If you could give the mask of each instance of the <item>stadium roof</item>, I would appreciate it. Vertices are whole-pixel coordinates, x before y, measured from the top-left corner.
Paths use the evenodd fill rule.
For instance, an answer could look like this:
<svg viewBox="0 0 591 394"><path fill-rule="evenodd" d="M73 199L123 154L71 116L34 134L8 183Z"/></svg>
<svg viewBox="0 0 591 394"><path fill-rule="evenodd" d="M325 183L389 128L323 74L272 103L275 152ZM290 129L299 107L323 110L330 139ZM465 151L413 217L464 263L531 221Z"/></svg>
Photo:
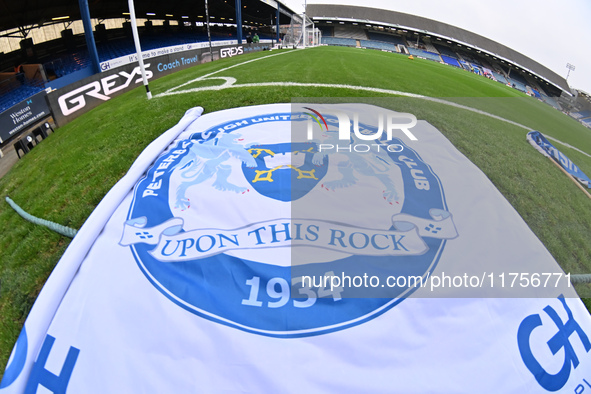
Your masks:
<svg viewBox="0 0 591 394"><path fill-rule="evenodd" d="M78 2L70 0L0 0L0 33L17 28L26 32L34 28L49 24L80 20L80 10ZM205 19L205 0L199 1L180 0L166 1L142 0L135 2L136 17L140 18L197 21ZM273 0L242 0L242 19L250 22L270 24L275 15L277 2ZM123 0L88 0L91 18L96 18L100 20L115 18L122 18L129 17L124 13L129 13L128 2ZM235 0L209 0L209 15L215 17L211 22L232 23L235 18ZM289 15L294 14L287 6L280 4L281 14L281 23L290 23Z"/></svg>
<svg viewBox="0 0 591 394"><path fill-rule="evenodd" d="M362 22L374 25L388 26L405 28L409 30L442 38L482 51L517 66L525 71L537 76L559 89L570 93L570 89L565 79L553 71L524 55L495 41L463 29L430 19L400 12L372 8L340 5L316 4L309 4L307 8L307 15L315 20L337 20L341 21Z"/></svg>

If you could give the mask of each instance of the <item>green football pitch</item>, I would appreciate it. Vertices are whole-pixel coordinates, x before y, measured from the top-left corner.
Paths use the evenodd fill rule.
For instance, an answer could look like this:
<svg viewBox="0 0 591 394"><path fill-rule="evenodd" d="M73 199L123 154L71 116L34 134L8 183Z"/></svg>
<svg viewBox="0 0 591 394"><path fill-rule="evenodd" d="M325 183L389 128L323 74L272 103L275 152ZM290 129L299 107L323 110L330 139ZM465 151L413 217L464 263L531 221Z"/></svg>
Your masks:
<svg viewBox="0 0 591 394"><path fill-rule="evenodd" d="M561 142L554 144L568 156L587 174L591 173L591 133L579 123L548 105L504 85L453 67L421 59L410 60L404 55L354 48L320 47L303 50L290 50L253 53L195 66L149 83L155 97L148 102L143 86L110 100L59 129L17 164L0 181L1 197L9 196L30 214L78 229L111 187L122 177L138 155L151 141L178 122L188 108L202 106L207 113L228 108L295 100L376 103L397 111L411 113L435 126L464 154L483 171L519 213L565 271L574 274L591 273L591 201L560 170L528 144L525 137L528 130L537 130ZM25 221L4 202L0 204L0 221L3 230L0 245L0 368L3 370L26 316L48 276L69 243L69 239Z"/></svg>

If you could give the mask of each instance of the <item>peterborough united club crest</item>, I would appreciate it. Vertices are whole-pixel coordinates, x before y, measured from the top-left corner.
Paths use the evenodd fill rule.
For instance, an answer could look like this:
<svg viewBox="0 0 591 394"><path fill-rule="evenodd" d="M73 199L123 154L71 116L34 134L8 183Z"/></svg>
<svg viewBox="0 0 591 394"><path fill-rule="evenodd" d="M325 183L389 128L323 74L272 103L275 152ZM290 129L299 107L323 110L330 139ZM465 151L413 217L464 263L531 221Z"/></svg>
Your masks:
<svg viewBox="0 0 591 394"><path fill-rule="evenodd" d="M130 248L140 268L154 287L179 306L203 318L255 334L279 337L293 337L317 335L361 324L394 307L417 289L411 285L394 287L386 286L386 276L403 275L424 278L433 271L447 241L458 236L451 215L447 210L442 186L436 174L409 146L403 135L378 135L380 125L359 121L347 139L343 141L342 123L319 105L314 108L314 130L310 128L310 111L263 113L210 125L177 142L160 157L137 185L120 244Z"/></svg>

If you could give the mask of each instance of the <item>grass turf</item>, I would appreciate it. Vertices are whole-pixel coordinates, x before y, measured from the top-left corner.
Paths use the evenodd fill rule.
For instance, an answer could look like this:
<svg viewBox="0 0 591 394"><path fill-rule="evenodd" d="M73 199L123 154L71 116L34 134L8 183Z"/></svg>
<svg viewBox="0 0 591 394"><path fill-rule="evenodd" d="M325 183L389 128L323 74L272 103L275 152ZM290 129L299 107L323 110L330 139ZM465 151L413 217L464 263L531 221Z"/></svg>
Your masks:
<svg viewBox="0 0 591 394"><path fill-rule="evenodd" d="M295 97L353 97L360 101L391 95L344 88L264 86L198 92L161 97L147 101L142 87L107 102L63 127L15 165L0 182L0 196L9 195L31 214L78 229L109 189L121 178L137 156L153 139L178 122L187 108L202 106L206 112L241 106L290 101ZM334 47L323 47L298 51L247 54L194 67L151 82L151 90L157 94L209 73L250 60L266 58L222 71L213 76L235 77L238 84L288 81L306 83L343 84L389 89L437 97L490 112L540 131L591 153L591 134L577 122L552 108L503 85L452 67L418 59L411 61L404 56L377 51ZM591 273L591 216L588 209L589 200L551 163L526 143L524 129L490 117L442 104L414 98L398 97L387 101L388 106L398 111L410 112L434 125L463 153L483 171L516 209L565 270L574 273ZM24 320L44 282L69 243L68 239L24 221L3 202L0 206L0 221L4 230L0 246L0 369L4 367ZM560 146L585 172L591 173L591 157ZM187 88L214 86L224 81L211 79L192 83Z"/></svg>

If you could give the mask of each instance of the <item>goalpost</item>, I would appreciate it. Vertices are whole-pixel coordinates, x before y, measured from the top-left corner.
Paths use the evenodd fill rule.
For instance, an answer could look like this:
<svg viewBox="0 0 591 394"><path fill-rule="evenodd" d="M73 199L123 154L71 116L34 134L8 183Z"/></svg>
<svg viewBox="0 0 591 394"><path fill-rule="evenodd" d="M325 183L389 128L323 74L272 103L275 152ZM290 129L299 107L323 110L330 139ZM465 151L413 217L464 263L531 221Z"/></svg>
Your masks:
<svg viewBox="0 0 591 394"><path fill-rule="evenodd" d="M320 45L322 35L319 29L315 27L315 25L311 19L305 15L300 15L294 14L291 18L290 25L284 25L282 28L284 36L282 43L284 48L285 47L301 48Z"/></svg>

